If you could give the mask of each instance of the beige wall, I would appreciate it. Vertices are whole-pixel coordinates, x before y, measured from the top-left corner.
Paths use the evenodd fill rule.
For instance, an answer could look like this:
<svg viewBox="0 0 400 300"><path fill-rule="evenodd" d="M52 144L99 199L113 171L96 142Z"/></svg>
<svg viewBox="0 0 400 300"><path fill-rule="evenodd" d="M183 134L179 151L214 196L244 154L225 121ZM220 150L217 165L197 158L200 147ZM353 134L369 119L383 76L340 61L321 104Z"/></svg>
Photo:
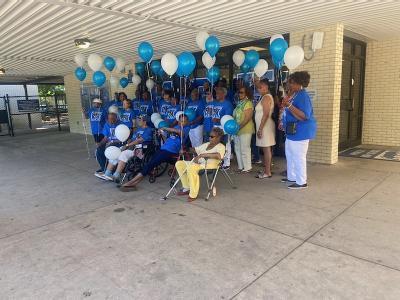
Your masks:
<svg viewBox="0 0 400 300"><path fill-rule="evenodd" d="M81 82L75 78L75 74L69 74L64 77L65 91L67 99L69 112L69 119L70 131L74 133L84 133L84 129L82 123L81 101L80 98L80 88ZM134 98L135 88L131 83L124 89L120 88L116 89L111 88L111 92L110 95L113 96L114 92L121 91L125 92L128 96L128 98ZM91 83L92 77L92 72L87 70L87 76L84 83ZM87 119L85 121L86 129L88 134L90 134L90 124ZM110 72L103 70L107 77L108 80ZM114 76L120 77L124 74L114 74Z"/></svg>
<svg viewBox="0 0 400 300"><path fill-rule="evenodd" d="M366 71L365 84L362 141L365 144L370 144L394 146L400 146L400 82L399 78L400 66L400 39L392 39L394 40L375 41L367 44Z"/></svg>
<svg viewBox="0 0 400 300"><path fill-rule="evenodd" d="M306 49L311 45L311 34L315 31L324 31L324 39L322 49L316 51L314 58L310 61L306 61L295 71L302 70L307 70L311 76L311 81L308 90L316 92L316 95L313 100L313 107L318 126L317 136L315 140L311 142L308 154L309 161L331 164L336 163L338 159L339 114L340 110L340 102L342 63L343 33L343 24L335 24L335 25L311 29L290 33L290 46L295 45L302 45L303 34L307 34L305 49L306 57L310 56L310 51Z"/></svg>

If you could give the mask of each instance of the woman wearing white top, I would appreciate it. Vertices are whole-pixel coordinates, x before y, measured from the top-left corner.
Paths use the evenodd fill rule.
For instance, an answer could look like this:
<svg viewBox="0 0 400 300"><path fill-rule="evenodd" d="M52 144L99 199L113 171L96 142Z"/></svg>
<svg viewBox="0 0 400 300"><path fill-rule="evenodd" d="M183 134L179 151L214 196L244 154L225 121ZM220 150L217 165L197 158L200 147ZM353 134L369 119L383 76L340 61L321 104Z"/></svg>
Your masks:
<svg viewBox="0 0 400 300"><path fill-rule="evenodd" d="M259 94L260 92L261 98L255 108L256 136L256 145L262 148L263 152L264 167L264 171L258 174L257 178L263 179L272 177L271 170L271 166L272 154L271 147L276 144L275 139L275 124L272 118L272 114L274 110L274 103L273 98L269 92L269 83L267 79L263 79L258 82L257 87Z"/></svg>

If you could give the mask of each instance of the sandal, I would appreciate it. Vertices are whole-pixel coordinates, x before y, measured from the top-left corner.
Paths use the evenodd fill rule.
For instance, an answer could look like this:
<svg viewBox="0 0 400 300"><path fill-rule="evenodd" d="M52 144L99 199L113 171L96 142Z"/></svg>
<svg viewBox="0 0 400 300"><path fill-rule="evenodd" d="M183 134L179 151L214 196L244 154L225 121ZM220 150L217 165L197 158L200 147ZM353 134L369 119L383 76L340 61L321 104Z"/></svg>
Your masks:
<svg viewBox="0 0 400 300"><path fill-rule="evenodd" d="M193 198L189 196L187 201L189 202L193 202L193 201L197 200L197 198Z"/></svg>
<svg viewBox="0 0 400 300"><path fill-rule="evenodd" d="M264 173L260 173L256 176L255 177L259 179L271 178L272 176L273 175L268 175Z"/></svg>

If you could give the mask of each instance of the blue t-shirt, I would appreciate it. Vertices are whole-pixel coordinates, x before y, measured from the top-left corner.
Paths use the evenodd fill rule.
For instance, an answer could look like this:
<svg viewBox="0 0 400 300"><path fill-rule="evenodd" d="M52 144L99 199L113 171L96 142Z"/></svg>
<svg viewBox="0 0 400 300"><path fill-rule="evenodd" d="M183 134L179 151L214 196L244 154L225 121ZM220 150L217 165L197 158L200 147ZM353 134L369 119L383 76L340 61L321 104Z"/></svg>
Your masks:
<svg viewBox="0 0 400 300"><path fill-rule="evenodd" d="M132 109L134 114L134 118L136 118L140 113L140 109L141 101L138 99L133 99L131 103L132 103Z"/></svg>
<svg viewBox="0 0 400 300"><path fill-rule="evenodd" d="M171 134L164 143L161 147L161 150L165 150L174 153L178 154L181 148L181 142L180 135L176 134ZM184 144L188 136L190 128L189 126L184 126L183 129L183 144ZM182 126L178 125L177 125L173 127L180 130Z"/></svg>
<svg viewBox="0 0 400 300"><path fill-rule="evenodd" d="M233 107L231 102L227 100L225 100L221 102L215 101L213 103L213 114L212 118L214 118L221 119L223 116L228 115L232 115L233 113ZM221 126L220 121L213 123L213 126Z"/></svg>
<svg viewBox="0 0 400 300"><path fill-rule="evenodd" d="M113 105L119 107L117 108L122 109L123 107L122 101L113 100L108 102L105 104L105 108L107 111L109 107Z"/></svg>
<svg viewBox="0 0 400 300"><path fill-rule="evenodd" d="M91 130L93 135L102 133L103 127L106 121L106 115L105 111L101 108L91 108L87 114L87 116L90 120Z"/></svg>
<svg viewBox="0 0 400 300"><path fill-rule="evenodd" d="M208 133L212 131L213 125L212 119L213 117L213 108L214 102L207 102L209 103L205 103L205 106L203 112L204 120L203 118L204 129L203 127L204 132Z"/></svg>
<svg viewBox="0 0 400 300"><path fill-rule="evenodd" d="M147 127L143 128L144 127L138 127L136 131L135 130L132 136L132 139L133 141L141 137L143 138L144 142L151 142L153 137L153 131L151 128Z"/></svg>
<svg viewBox="0 0 400 300"><path fill-rule="evenodd" d="M316 134L317 126L316 121L314 117L312 105L311 100L308 94L305 90L301 90L294 96L292 104L301 111L305 114L306 120L302 121L295 118L288 108L285 108L283 115L283 124L285 129L288 122L296 122L296 134L287 134L286 138L290 140L297 141L310 139L314 139Z"/></svg>
<svg viewBox="0 0 400 300"><path fill-rule="evenodd" d="M159 103L159 112L161 116L161 118L165 120L166 118L167 112L170 107L171 107L171 103L169 102L164 101L166 100L161 100Z"/></svg>
<svg viewBox="0 0 400 300"><path fill-rule="evenodd" d="M119 111L119 119L121 123L127 126L131 129L133 126L132 121L134 118L134 114L133 110L125 110L123 109Z"/></svg>
<svg viewBox="0 0 400 300"><path fill-rule="evenodd" d="M187 105L187 109L191 109L195 111L196 113L196 120L199 116L203 116L205 107L205 102L201 100L196 100L198 101L190 101ZM202 124L202 121L192 125L191 126L192 129L197 127Z"/></svg>
<svg viewBox="0 0 400 300"><path fill-rule="evenodd" d="M165 118L164 120L168 122L170 125L173 124L174 121L176 121L176 116L175 118L176 112L178 112L180 109L180 105L172 105L172 103L168 109L167 109Z"/></svg>
<svg viewBox="0 0 400 300"><path fill-rule="evenodd" d="M140 103L140 115L144 115L143 114L150 116L153 112L152 102L149 100L150 101L146 101L142 100Z"/></svg>
<svg viewBox="0 0 400 300"><path fill-rule="evenodd" d="M109 122L106 122L103 128L103 132L102 132L104 136L105 137L107 138L107 142L111 142L112 143L116 142L120 142L115 135L115 129L118 125L122 124L118 121L114 124L110 124Z"/></svg>

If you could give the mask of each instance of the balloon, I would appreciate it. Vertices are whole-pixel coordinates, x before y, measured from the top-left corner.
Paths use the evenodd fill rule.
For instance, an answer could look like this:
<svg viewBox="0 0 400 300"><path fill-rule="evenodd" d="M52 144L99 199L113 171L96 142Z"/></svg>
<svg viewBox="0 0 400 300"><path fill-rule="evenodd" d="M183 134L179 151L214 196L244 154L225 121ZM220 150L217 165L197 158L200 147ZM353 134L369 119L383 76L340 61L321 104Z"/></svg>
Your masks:
<svg viewBox="0 0 400 300"><path fill-rule="evenodd" d="M122 77L119 82L121 87L124 88L128 86L129 82L128 78L124 77Z"/></svg>
<svg viewBox="0 0 400 300"><path fill-rule="evenodd" d="M260 59L257 64L254 68L254 70L255 74L259 77L261 77L267 72L268 68L268 62L264 59Z"/></svg>
<svg viewBox="0 0 400 300"><path fill-rule="evenodd" d="M295 45L288 48L285 53L284 57L284 61L287 67L291 70L292 70L300 66L304 59L304 50L299 46Z"/></svg>
<svg viewBox="0 0 400 300"><path fill-rule="evenodd" d="M146 79L146 87L150 90L152 90L155 84L153 80L152 79L148 79L147 81Z"/></svg>
<svg viewBox="0 0 400 300"><path fill-rule="evenodd" d="M104 153L107 159L112 160L117 160L121 153L121 151L118 147L114 146L110 146L105 149Z"/></svg>
<svg viewBox="0 0 400 300"><path fill-rule="evenodd" d="M188 52L182 52L178 57L178 68L181 72L183 76L189 76L194 70L196 66L196 60L192 53Z"/></svg>
<svg viewBox="0 0 400 300"><path fill-rule="evenodd" d="M135 74L132 76L132 81L133 85L137 86L138 85L141 83L141 77L139 75Z"/></svg>
<svg viewBox="0 0 400 300"><path fill-rule="evenodd" d="M162 67L161 66L161 62L158 60L156 60L151 62L151 66L150 67L152 71L155 75L158 75L159 74Z"/></svg>
<svg viewBox="0 0 400 300"><path fill-rule="evenodd" d="M151 116L151 122L154 124L156 120L161 119L162 119L160 114L158 113L153 113Z"/></svg>
<svg viewBox="0 0 400 300"><path fill-rule="evenodd" d="M104 59L104 62L103 62L106 69L111 72L114 68L116 63L114 59L112 57L108 56Z"/></svg>
<svg viewBox="0 0 400 300"><path fill-rule="evenodd" d="M231 120L235 119L230 115L225 115L221 118L220 122L222 126L223 128L225 124L225 123L230 120Z"/></svg>
<svg viewBox="0 0 400 300"><path fill-rule="evenodd" d="M119 81L117 77L113 76L111 76L110 79L110 85L115 88L117 88L117 87L119 83Z"/></svg>
<svg viewBox="0 0 400 300"><path fill-rule="evenodd" d="M167 122L163 120L160 120L162 121L157 124L158 125L157 127L158 129L162 128L169 127L169 126L168 122Z"/></svg>
<svg viewBox="0 0 400 300"><path fill-rule="evenodd" d="M135 67L136 73L142 76L145 74L145 67L144 63L135 63Z"/></svg>
<svg viewBox="0 0 400 300"><path fill-rule="evenodd" d="M204 66L208 69L210 69L214 65L216 61L216 57L211 57L209 53L208 52L204 52L204 54L202 56L202 61Z"/></svg>
<svg viewBox="0 0 400 300"><path fill-rule="evenodd" d="M125 60L121 58L117 58L116 61L116 69L118 72L122 72L124 70L125 66Z"/></svg>
<svg viewBox="0 0 400 300"><path fill-rule="evenodd" d="M216 66L215 66L208 70L207 75L208 80L212 83L215 83L218 79L219 81L220 75L220 71L218 67Z"/></svg>
<svg viewBox="0 0 400 300"><path fill-rule="evenodd" d="M245 62L240 66L240 70L244 73L246 73L250 71L250 66Z"/></svg>
<svg viewBox="0 0 400 300"><path fill-rule="evenodd" d="M92 78L93 82L96 86L100 87L105 83L106 79L106 78L105 74L101 71L97 71L93 73L93 77Z"/></svg>
<svg viewBox="0 0 400 300"><path fill-rule="evenodd" d="M276 39L284 39L283 35L279 34L275 34L271 36L270 40L270 44L272 44L272 42Z"/></svg>
<svg viewBox="0 0 400 300"><path fill-rule="evenodd" d="M124 142L129 138L130 134L130 129L124 124L119 124L115 129L115 135L119 141Z"/></svg>
<svg viewBox="0 0 400 300"><path fill-rule="evenodd" d="M158 124L159 125L161 122L165 121L161 118L154 120L154 123L152 120L152 122L155 127L155 128L159 128Z"/></svg>
<svg viewBox="0 0 400 300"><path fill-rule="evenodd" d="M206 41L205 43L205 47L207 51L210 55L212 57L214 57L218 51L220 47L220 43L217 37L213 36L209 36Z"/></svg>
<svg viewBox="0 0 400 300"><path fill-rule="evenodd" d="M141 58L146 62L150 62L152 57L153 57L153 49L152 45L148 42L141 42L138 47L138 53Z"/></svg>
<svg viewBox="0 0 400 300"><path fill-rule="evenodd" d="M185 113L182 111L177 111L175 115L176 122L177 121L179 121L180 116Z"/></svg>
<svg viewBox="0 0 400 300"><path fill-rule="evenodd" d="M283 60L280 60L278 61L273 58L272 59L272 60L276 68L281 69L281 68L283 65Z"/></svg>
<svg viewBox="0 0 400 300"><path fill-rule="evenodd" d="M248 64L250 68L254 68L257 64L259 60L259 53L255 50L248 50L245 55L245 59L244 63L246 63Z"/></svg>
<svg viewBox="0 0 400 300"><path fill-rule="evenodd" d="M243 64L245 60L245 56L244 52L240 50L236 50L233 54L233 58L232 56L233 61L235 64L235 65L239 67Z"/></svg>
<svg viewBox="0 0 400 300"><path fill-rule="evenodd" d="M75 75L78 80L83 81L86 77L86 70L84 68L80 67L77 67L75 71Z"/></svg>
<svg viewBox="0 0 400 300"><path fill-rule="evenodd" d="M161 63L163 69L167 74L171 76L177 71L178 65L178 60L176 56L174 54L170 53L167 53L162 56Z"/></svg>
<svg viewBox="0 0 400 300"><path fill-rule="evenodd" d="M238 123L235 120L231 119L233 120L228 120L224 125L224 130L227 134L234 135L238 132L239 128L239 127Z"/></svg>
<svg viewBox="0 0 400 300"><path fill-rule="evenodd" d="M207 32L203 31L199 32L198 32L196 36L196 42L199 48L204 51L205 49L206 51L206 47L205 45L206 41L209 36L209 34Z"/></svg>
<svg viewBox="0 0 400 300"><path fill-rule="evenodd" d="M83 67L86 60L86 57L82 54L79 53L74 56L74 60L77 65L82 68Z"/></svg>
<svg viewBox="0 0 400 300"><path fill-rule="evenodd" d="M88 58L88 64L90 68L94 71L99 71L101 68L103 64L103 61L100 55L96 54L90 54Z"/></svg>
<svg viewBox="0 0 400 300"><path fill-rule="evenodd" d="M278 62L283 60L286 49L287 51L288 46L287 42L283 39L276 39L271 43L270 48L270 52L273 59Z"/></svg>
<svg viewBox="0 0 400 300"><path fill-rule="evenodd" d="M185 109L184 113L187 117L189 121L190 122L194 121L196 117L196 111L194 109L188 108L186 109Z"/></svg>

